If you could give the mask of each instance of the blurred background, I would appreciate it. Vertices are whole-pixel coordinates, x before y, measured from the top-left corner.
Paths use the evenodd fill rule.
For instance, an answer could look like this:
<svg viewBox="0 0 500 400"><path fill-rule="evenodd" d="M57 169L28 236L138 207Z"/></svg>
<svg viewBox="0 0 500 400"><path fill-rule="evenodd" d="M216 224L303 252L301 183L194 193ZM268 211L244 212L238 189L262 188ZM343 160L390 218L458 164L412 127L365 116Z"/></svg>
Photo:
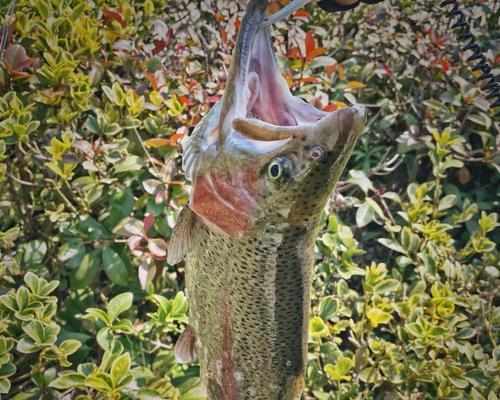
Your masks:
<svg viewBox="0 0 500 400"><path fill-rule="evenodd" d="M0 66L0 391L6 399L201 399L197 365L177 366L172 347L187 321L188 303L183 293L184 265L170 266L165 262L168 240L180 209L187 203L190 188L180 168L181 141L223 94L232 51L246 1L72 0L0 0L2 62ZM365 399L498 399L500 305L498 296L499 274L499 126L466 61L439 1L389 1L343 13L328 14L311 4L273 27L274 44L280 68L292 91L319 108L330 111L358 102L368 106L368 125L323 216L317 244L306 399L332 400ZM498 1L489 0L462 1L461 7L471 21L473 31L492 66L498 61ZM272 1L271 13L287 2Z"/></svg>

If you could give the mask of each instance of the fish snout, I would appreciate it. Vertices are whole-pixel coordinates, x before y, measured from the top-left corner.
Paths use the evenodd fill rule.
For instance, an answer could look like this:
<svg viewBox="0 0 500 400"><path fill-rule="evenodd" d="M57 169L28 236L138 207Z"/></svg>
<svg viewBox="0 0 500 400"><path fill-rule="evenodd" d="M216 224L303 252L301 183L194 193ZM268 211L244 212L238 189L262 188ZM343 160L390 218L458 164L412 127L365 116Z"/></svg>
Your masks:
<svg viewBox="0 0 500 400"><path fill-rule="evenodd" d="M316 126L316 140L319 140L329 144L329 148L346 145L351 142L356 141L363 131L366 120L366 110L364 106L360 104L357 104L351 107L342 108L328 115L319 121Z"/></svg>

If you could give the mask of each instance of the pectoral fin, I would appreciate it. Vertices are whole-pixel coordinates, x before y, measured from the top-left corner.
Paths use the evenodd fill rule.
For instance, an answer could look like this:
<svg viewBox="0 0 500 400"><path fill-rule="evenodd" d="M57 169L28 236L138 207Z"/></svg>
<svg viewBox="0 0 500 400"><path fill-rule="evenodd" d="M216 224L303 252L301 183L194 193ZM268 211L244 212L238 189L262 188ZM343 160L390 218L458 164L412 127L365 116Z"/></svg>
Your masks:
<svg viewBox="0 0 500 400"><path fill-rule="evenodd" d="M167 259L168 264L174 265L180 262L191 248L194 238L194 228L196 224L197 216L187 205L181 211L179 215L170 240L168 248Z"/></svg>
<svg viewBox="0 0 500 400"><path fill-rule="evenodd" d="M196 345L196 338L194 330L191 326L188 325L176 343L174 351L176 360L179 364L186 363L190 363L195 362L198 358L197 350Z"/></svg>

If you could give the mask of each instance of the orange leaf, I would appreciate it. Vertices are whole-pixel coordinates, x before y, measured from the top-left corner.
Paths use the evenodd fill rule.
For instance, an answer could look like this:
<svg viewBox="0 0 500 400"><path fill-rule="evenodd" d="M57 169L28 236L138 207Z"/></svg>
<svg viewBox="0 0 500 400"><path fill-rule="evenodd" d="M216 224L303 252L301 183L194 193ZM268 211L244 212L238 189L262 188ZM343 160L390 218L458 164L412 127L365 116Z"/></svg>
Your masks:
<svg viewBox="0 0 500 400"><path fill-rule="evenodd" d="M306 18L311 16L310 15L306 10L298 10L298 11L293 14L293 15L295 18L306 17Z"/></svg>
<svg viewBox="0 0 500 400"><path fill-rule="evenodd" d="M339 79L343 81L344 80L346 79L345 71L345 67L343 65L339 64L338 67L338 71Z"/></svg>
<svg viewBox="0 0 500 400"><path fill-rule="evenodd" d="M189 99L184 95L180 95L179 98L179 99L184 106L188 106L192 104L191 103Z"/></svg>
<svg viewBox="0 0 500 400"><path fill-rule="evenodd" d="M326 48L317 48L313 50L307 55L307 60L311 60L325 53L326 52Z"/></svg>
<svg viewBox="0 0 500 400"><path fill-rule="evenodd" d="M152 86L155 91L158 91L160 87L159 86L157 80L154 75L146 71L145 73L144 71L144 76L148 79Z"/></svg>
<svg viewBox="0 0 500 400"><path fill-rule="evenodd" d="M277 1L273 1L269 4L268 9L269 14L273 14L280 10L281 6L280 5Z"/></svg>
<svg viewBox="0 0 500 400"><path fill-rule="evenodd" d="M170 138L170 144L173 145L177 144L186 134L187 133L174 133Z"/></svg>
<svg viewBox="0 0 500 400"><path fill-rule="evenodd" d="M323 111L328 112L332 112L337 110L339 108L334 104L330 104L328 105L324 107L323 106Z"/></svg>
<svg viewBox="0 0 500 400"><path fill-rule="evenodd" d="M294 48L288 50L286 54L287 58L292 59L301 59L302 57L302 55L299 48L298 47L294 47Z"/></svg>
<svg viewBox="0 0 500 400"><path fill-rule="evenodd" d="M149 147L155 148L159 148L172 145L170 138L151 138L153 139L148 139L144 141L144 144Z"/></svg>
<svg viewBox="0 0 500 400"><path fill-rule="evenodd" d="M325 67L325 71L328 77L331 77L334 72L335 72L337 67L336 64L332 64Z"/></svg>
<svg viewBox="0 0 500 400"><path fill-rule="evenodd" d="M308 77L302 77L300 81L304 83L316 83L320 82L320 79L310 76L306 76Z"/></svg>
<svg viewBox="0 0 500 400"><path fill-rule="evenodd" d="M225 43L227 43L228 39L228 36L226 31L224 30L226 29L221 29L220 33L221 35L222 41Z"/></svg>
<svg viewBox="0 0 500 400"><path fill-rule="evenodd" d="M305 44L306 56L309 57L309 54L313 52L314 51L316 47L316 43L312 32L310 31L308 32L307 33L305 39Z"/></svg>

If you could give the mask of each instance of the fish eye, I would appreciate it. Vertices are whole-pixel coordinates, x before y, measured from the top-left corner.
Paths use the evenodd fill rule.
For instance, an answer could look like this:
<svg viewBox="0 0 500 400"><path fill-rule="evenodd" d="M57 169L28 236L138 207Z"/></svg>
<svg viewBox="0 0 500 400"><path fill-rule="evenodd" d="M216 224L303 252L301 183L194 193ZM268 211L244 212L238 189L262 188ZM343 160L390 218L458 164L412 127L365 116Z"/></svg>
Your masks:
<svg viewBox="0 0 500 400"><path fill-rule="evenodd" d="M324 149L320 146L315 146L311 151L310 155L313 160L315 160L322 157L324 154Z"/></svg>
<svg viewBox="0 0 500 400"><path fill-rule="evenodd" d="M268 166L267 172L269 179L273 181L277 181L289 178L291 174L292 168L292 164L290 160L284 157L278 157L272 161Z"/></svg>

